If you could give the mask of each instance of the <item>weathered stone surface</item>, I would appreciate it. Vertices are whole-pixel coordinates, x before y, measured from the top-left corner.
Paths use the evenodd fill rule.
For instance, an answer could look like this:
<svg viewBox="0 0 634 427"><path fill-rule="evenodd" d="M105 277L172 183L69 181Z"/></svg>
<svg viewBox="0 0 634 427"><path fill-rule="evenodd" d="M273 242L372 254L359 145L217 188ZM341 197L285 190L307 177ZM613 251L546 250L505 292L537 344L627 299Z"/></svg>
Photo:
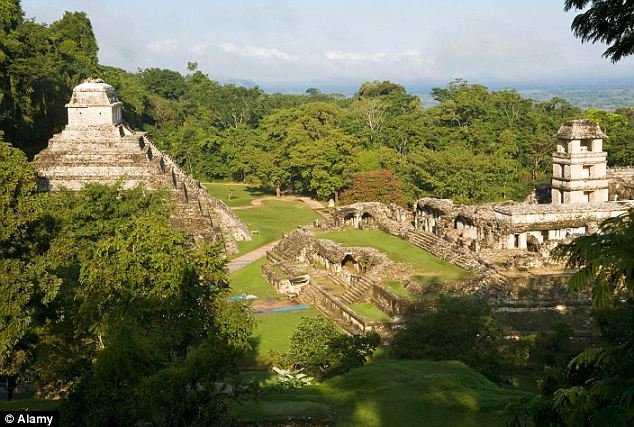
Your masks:
<svg viewBox="0 0 634 427"><path fill-rule="evenodd" d="M172 215L173 222L197 239L223 239L228 253L237 252L236 240L251 240L251 235L248 229L223 202L210 196L207 191L199 182L183 172L171 158L163 153L142 133L135 133L122 122L120 102L113 87L100 80L90 80L76 87L68 105L69 123L62 132L50 139L48 147L34 158L38 173L38 186L41 191L56 191L63 187L76 191L88 183L112 184L120 182L125 190L141 184L152 190L167 188L170 202L174 205Z"/></svg>
<svg viewBox="0 0 634 427"><path fill-rule="evenodd" d="M620 200L634 200L634 167L630 166L631 167L621 167L609 168L607 174L609 185L609 200L615 201Z"/></svg>
<svg viewBox="0 0 634 427"><path fill-rule="evenodd" d="M557 138L562 139L574 140L575 139L600 139L608 137L603 132L597 123L591 120L572 120L567 122L566 122L561 126L556 135Z"/></svg>

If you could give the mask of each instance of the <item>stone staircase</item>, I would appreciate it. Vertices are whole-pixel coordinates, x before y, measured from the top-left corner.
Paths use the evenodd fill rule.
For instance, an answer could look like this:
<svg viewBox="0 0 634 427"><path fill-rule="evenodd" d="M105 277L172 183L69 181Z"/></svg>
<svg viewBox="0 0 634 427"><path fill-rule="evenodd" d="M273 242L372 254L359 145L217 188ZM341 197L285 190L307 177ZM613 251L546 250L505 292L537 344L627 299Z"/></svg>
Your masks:
<svg viewBox="0 0 634 427"><path fill-rule="evenodd" d="M311 198L307 197L298 197L298 199L302 201L314 211L320 215L324 219L331 222L334 222L334 219L329 209L325 208L322 204L315 200Z"/></svg>
<svg viewBox="0 0 634 427"><path fill-rule="evenodd" d="M465 248L459 247L450 243L431 233L420 230L406 232L406 240L415 245L450 263L458 266L470 272L481 274L486 272L489 268L477 259L477 255Z"/></svg>
<svg viewBox="0 0 634 427"><path fill-rule="evenodd" d="M369 280L364 277L356 276L356 279L353 285L348 286L348 290L342 295L340 299L348 305L360 302L366 299L369 293L372 288L373 283Z"/></svg>
<svg viewBox="0 0 634 427"><path fill-rule="evenodd" d="M172 212L172 216L175 223L186 230L195 238L204 239L212 238L215 234L220 233L225 243L227 253L234 253L238 251L236 240L250 240L251 236L248 229L223 202L210 196L205 188L196 180L185 174L170 157L164 154L144 135L142 139L142 147L149 162L155 164L162 173L158 180L159 187L169 188L172 193L170 199L175 202L175 208Z"/></svg>

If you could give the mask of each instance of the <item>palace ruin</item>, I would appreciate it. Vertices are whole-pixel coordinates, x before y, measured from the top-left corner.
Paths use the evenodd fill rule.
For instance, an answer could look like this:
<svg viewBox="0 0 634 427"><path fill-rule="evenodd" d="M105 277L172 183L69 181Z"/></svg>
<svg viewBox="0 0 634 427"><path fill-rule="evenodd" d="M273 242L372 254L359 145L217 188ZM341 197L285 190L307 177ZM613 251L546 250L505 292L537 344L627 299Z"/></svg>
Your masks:
<svg viewBox="0 0 634 427"><path fill-rule="evenodd" d="M433 295L441 293L478 295L490 301L518 334L531 333L549 324L548 320L564 319L574 325L580 337L591 335L590 300L588 293L571 296L567 293L567 283L572 273L550 258L550 250L558 244L595 231L603 220L620 215L633 208L632 191L634 180L634 168L608 169L602 143L605 136L597 124L587 120L573 120L562 125L557 134L557 150L553 155L553 178L547 203L536 203L537 197L524 203L510 202L476 205L459 205L448 199L424 198L417 201L412 210L376 202L358 203L333 209L333 222L317 220L317 229L336 230L345 228L376 229L405 240L470 273L470 278L454 281L416 283L408 278L408 273L387 258L377 263L376 251L367 252L367 248L349 248L317 238L309 230L292 232L268 253L270 264L263 268L266 277L283 293L315 305L350 332L381 331L386 337L408 312L425 310L433 303ZM388 322L369 322L349 308L352 302L369 301L391 317ZM398 296L384 285L386 279L398 279L407 290L424 298L412 300ZM294 286L287 278L302 274L301 286Z"/></svg>

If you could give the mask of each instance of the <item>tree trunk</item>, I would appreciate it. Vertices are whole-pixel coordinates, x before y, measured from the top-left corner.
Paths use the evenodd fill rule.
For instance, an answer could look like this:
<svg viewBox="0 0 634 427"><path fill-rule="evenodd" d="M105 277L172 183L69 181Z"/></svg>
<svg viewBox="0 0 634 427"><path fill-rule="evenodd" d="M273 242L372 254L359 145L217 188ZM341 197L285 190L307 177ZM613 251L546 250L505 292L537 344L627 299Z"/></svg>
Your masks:
<svg viewBox="0 0 634 427"><path fill-rule="evenodd" d="M276 196L277 198L281 198L281 190L279 185L276 185L275 190L276 188Z"/></svg>
<svg viewBox="0 0 634 427"><path fill-rule="evenodd" d="M339 200L338 191L335 191L334 195L334 199L335 203L337 203L338 205Z"/></svg>
<svg viewBox="0 0 634 427"><path fill-rule="evenodd" d="M12 401L14 393L15 385L15 380L12 376L8 376L6 377L7 397L7 401Z"/></svg>

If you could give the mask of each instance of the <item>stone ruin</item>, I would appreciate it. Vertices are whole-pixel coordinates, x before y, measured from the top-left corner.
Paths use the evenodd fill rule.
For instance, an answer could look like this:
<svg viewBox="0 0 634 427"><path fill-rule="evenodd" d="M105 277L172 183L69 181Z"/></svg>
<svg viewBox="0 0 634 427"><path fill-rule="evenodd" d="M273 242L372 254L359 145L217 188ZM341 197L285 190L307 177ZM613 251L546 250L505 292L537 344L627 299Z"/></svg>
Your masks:
<svg viewBox="0 0 634 427"><path fill-rule="evenodd" d="M602 151L602 140L605 136L597 124L587 120L574 120L563 124L558 133L557 151L553 155L553 180L551 186L541 186L532 198L523 203L510 202L475 205L459 205L448 199L424 198L417 201L412 210L376 202L358 203L333 209L333 222L317 222L318 227L329 230L350 227L362 229L378 229L404 240L472 273L472 278L460 281L408 285L407 289L419 295L442 293L478 295L490 301L498 312L521 335L543 329L548 320L565 320L574 325L579 336L591 336L591 305L588 292L570 297L567 291L567 283L572 273L550 258L550 250L558 244L595 231L603 220L620 215L633 208L632 191L634 187L634 168L606 169L606 153ZM293 264L303 260L302 273L309 278L294 296L315 304L344 327L355 331L378 330L390 335L390 328L397 327L401 317L409 312L428 309L433 303L433 297L411 302L395 295L381 283L396 266L388 260L378 271L362 267L361 261L349 277L342 273L344 253L361 248L344 248L334 243L327 244L306 234L287 235L268 255L276 274L268 272L267 276L273 282L291 273ZM367 322L348 307L353 291L357 301L370 301L391 317L391 322ZM323 282L325 274L330 281L339 281L348 287L342 296ZM324 266L324 273L309 270L310 263Z"/></svg>
<svg viewBox="0 0 634 427"><path fill-rule="evenodd" d="M578 236L595 232L602 221L622 214L634 207L634 200L624 200L624 196L632 196L631 191L634 186L634 169L622 168L608 174L607 155L602 149L602 140L605 136L597 124L588 120L573 120L562 125L557 134L557 150L553 155L553 173L550 203L520 203L510 202L499 204L473 205L458 205L449 200L428 198L420 199L414 206L414 226L418 229L461 244L494 259L517 257L521 259L532 259L534 266L552 263L549 254L551 249L560 243L570 241Z"/></svg>
<svg viewBox="0 0 634 427"><path fill-rule="evenodd" d="M129 189L141 184L150 190L163 189L168 190L169 200L173 205L172 221L195 239L223 240L227 254L238 252L236 241L252 239L248 229L223 202L210 196L201 184L183 171L171 158L160 151L144 133L132 131L122 120L122 105L113 87L98 79L89 79L74 88L72 96L67 106L68 123L61 133L55 135L49 140L48 147L38 154L34 160L38 174L38 187L40 191L56 191L62 188L77 190L89 183L113 184L120 182L123 189Z"/></svg>

